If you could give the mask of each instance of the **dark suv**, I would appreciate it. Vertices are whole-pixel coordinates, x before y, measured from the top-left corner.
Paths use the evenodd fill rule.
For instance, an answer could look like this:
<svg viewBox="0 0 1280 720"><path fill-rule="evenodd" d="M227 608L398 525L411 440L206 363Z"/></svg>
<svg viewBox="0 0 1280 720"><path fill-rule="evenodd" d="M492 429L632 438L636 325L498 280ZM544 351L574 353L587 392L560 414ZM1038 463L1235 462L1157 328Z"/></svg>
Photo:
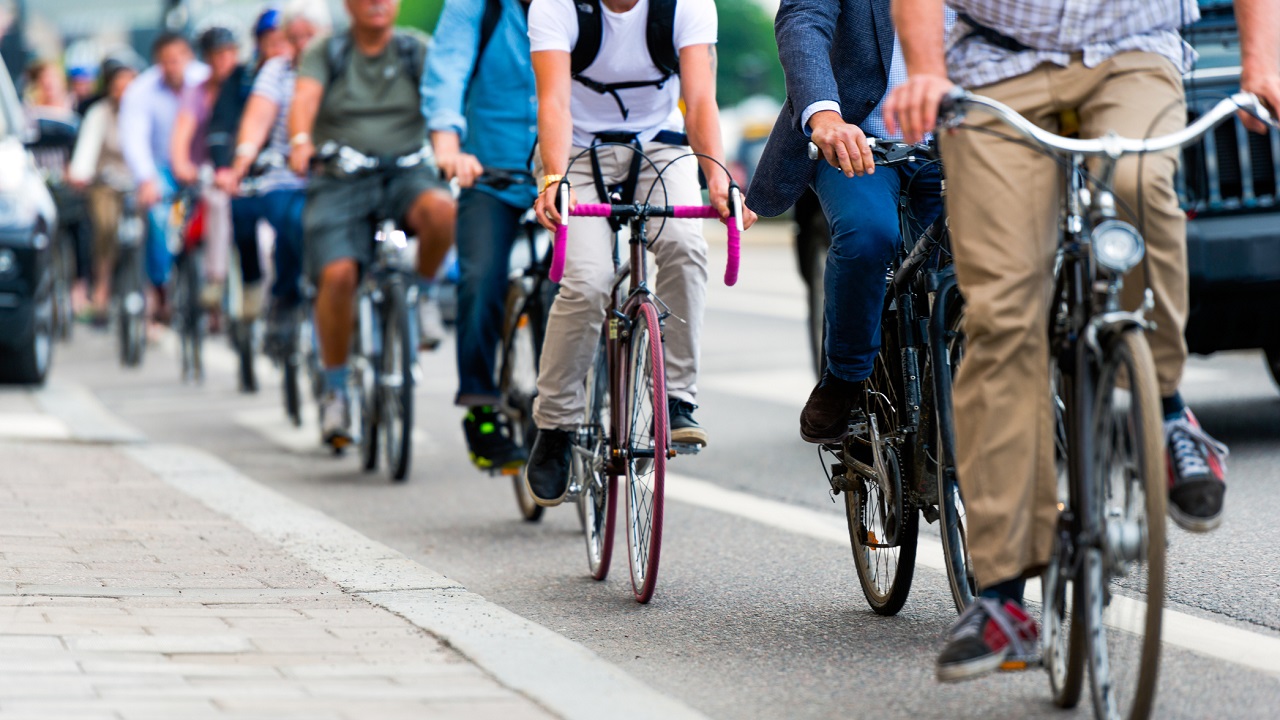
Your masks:
<svg viewBox="0 0 1280 720"><path fill-rule="evenodd" d="M36 142L38 130L28 126L8 72L0 65L0 382L38 383L43 381L49 368L52 352L53 304L52 247L56 218L55 205L26 145Z"/></svg>
<svg viewBox="0 0 1280 720"><path fill-rule="evenodd" d="M1201 354L1240 349L1264 349L1272 376L1280 385L1280 132L1272 130L1266 136L1248 132L1237 119L1225 123L1185 152L1177 181L1180 198L1188 216L1188 255L1191 302L1186 334L1190 352ZM1194 72L1184 78L1190 119L1239 88L1240 50L1231 1L1201 0L1202 19L1186 31L1185 36L1201 55ZM809 288L811 337L815 364L821 356L822 272L830 239L827 225L814 193L808 192L796 205L796 248L800 271Z"/></svg>

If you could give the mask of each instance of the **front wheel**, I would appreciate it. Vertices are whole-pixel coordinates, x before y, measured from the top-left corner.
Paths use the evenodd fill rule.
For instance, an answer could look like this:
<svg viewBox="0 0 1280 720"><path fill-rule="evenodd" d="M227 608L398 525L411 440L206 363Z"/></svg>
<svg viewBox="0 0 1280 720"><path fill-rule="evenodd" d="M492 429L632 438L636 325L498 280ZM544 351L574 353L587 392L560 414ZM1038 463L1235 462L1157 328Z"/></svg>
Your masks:
<svg viewBox="0 0 1280 720"><path fill-rule="evenodd" d="M503 400L503 410L511 422L513 440L528 453L531 449L537 430L532 414L539 360L540 340L546 320L545 313L536 297L527 292L525 278L512 279L509 284L504 319L504 332L497 381L499 392ZM541 518L545 509L533 500L520 473L513 476L513 485L518 507L523 518L529 522L538 522Z"/></svg>
<svg viewBox="0 0 1280 720"><path fill-rule="evenodd" d="M1159 393L1152 354L1142 331L1135 328L1118 333L1105 344L1092 421L1093 471L1089 526L1100 531L1100 547L1085 548L1083 575L1086 619L1090 642L1090 676L1095 712L1099 718L1147 718L1153 710L1159 668L1162 610L1165 590L1166 492Z"/></svg>
<svg viewBox="0 0 1280 720"><path fill-rule="evenodd" d="M386 290L383 308L384 320L382 339L381 366L378 382L380 391L381 427L388 471L394 481L404 481L407 477L411 461L414 408L414 383L412 371L414 362L413 333L411 325L411 314L403 287L394 283Z"/></svg>
<svg viewBox="0 0 1280 720"><path fill-rule="evenodd" d="M652 304L647 302L640 305L635 315L628 345L628 369L625 448L626 466L627 538L633 591L637 602L646 603L651 599L657 582L663 521L665 471L669 439L663 348L658 313Z"/></svg>
<svg viewBox="0 0 1280 720"><path fill-rule="evenodd" d="M858 489L844 493L847 520L857 576L868 604L876 614L889 616L897 614L905 604L912 584L917 546L919 513L916 507L909 505L900 508L901 527L897 528L897 545L889 545L895 511L891 499L886 497L879 483L860 477ZM893 448L886 448L883 453L882 464L886 473L897 478L897 486L901 487L901 465Z"/></svg>

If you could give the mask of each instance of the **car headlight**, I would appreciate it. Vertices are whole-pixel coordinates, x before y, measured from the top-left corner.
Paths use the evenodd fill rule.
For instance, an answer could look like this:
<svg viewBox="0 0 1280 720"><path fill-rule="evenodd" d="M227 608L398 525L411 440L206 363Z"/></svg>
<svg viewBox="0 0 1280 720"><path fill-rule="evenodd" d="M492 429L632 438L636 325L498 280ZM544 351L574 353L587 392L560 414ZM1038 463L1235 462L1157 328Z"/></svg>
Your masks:
<svg viewBox="0 0 1280 720"><path fill-rule="evenodd" d="M1141 236L1133 226L1120 220L1108 219L1094 227L1091 235L1094 257L1098 264L1118 274L1125 274L1142 260L1144 253L1144 242Z"/></svg>
<svg viewBox="0 0 1280 720"><path fill-rule="evenodd" d="M18 265L17 260L14 252L8 248L0 248L0 278L7 278L17 273Z"/></svg>

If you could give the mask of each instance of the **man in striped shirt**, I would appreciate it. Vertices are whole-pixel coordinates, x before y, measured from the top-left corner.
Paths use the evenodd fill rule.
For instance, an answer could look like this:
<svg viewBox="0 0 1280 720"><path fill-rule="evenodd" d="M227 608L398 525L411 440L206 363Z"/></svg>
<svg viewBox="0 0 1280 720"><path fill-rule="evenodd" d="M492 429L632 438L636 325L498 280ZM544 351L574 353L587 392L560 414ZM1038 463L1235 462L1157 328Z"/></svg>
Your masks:
<svg viewBox="0 0 1280 720"><path fill-rule="evenodd" d="M1023 583L1048 565L1058 510L1046 324L1060 189L1054 160L1026 147L980 132L959 132L941 139L950 192L948 202L957 277L966 298L967 355L955 385L959 477L968 515L968 549L982 599L958 620L938 661L937 675L943 681L969 679L997 669L1012 651L1034 652L1038 630L1022 607ZM894 15L910 76L886 104L886 115L910 142L933 129L940 100L956 83L1005 103L1045 129L1057 132L1061 113L1076 112L1084 138L1111 132L1134 138L1179 131L1187 120L1181 75L1190 70L1196 55L1182 41L1178 30L1199 18L1194 0L948 0L960 19L945 49L941 28L944 0L894 0ZM1177 154L1165 153L1119 163L1114 188L1124 207L1121 217L1144 227L1148 259L1126 283L1126 305L1136 307L1146 286L1154 292L1154 330L1148 333L1163 399L1170 482L1170 512L1188 530L1206 532L1221 523L1226 449L1204 433L1177 393L1187 352L1183 334L1188 304L1184 218L1174 188ZM1273 0L1238 0L1235 5L1242 46L1241 88L1280 108L1280 5ZM974 115L965 123L999 131L999 119Z"/></svg>

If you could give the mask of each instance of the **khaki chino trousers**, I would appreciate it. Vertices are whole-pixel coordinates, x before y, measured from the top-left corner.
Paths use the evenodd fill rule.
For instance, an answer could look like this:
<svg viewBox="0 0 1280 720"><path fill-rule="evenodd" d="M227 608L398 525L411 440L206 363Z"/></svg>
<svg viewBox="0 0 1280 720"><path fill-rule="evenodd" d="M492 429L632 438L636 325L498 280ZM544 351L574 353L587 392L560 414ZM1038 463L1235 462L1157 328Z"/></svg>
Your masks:
<svg viewBox="0 0 1280 720"><path fill-rule="evenodd" d="M1058 509L1047 327L1064 176L1054 160L1024 146L981 132L961 129L940 140L948 184L947 202L958 282L966 300L967 352L956 379L954 395L958 449L958 474L967 513L968 542L978 587L1038 574L1049 560ZM1111 130L1126 138L1163 135L1185 127L1186 110L1180 75L1167 59L1149 52L1121 53L1090 69L1076 57L1067 68L1045 63L1026 75L972 90L1007 104L1044 129L1060 133L1060 118L1066 110L1078 113L1081 137L1098 137ZM1118 164L1115 185L1120 217L1138 226L1146 239L1149 277L1139 265L1125 280L1125 305L1136 309L1148 284L1154 293L1154 331L1148 333L1163 396L1177 391L1187 353L1183 333L1188 308L1184 216L1180 210L1174 185L1178 154L1148 155L1140 164L1137 158L1126 158ZM988 113L972 111L965 123L1010 136L1014 132Z"/></svg>
<svg viewBox="0 0 1280 720"><path fill-rule="evenodd" d="M572 218L569 225L564 276L549 315L541 359L534 410L535 425L542 429L574 429L583 422L585 407L585 378L599 340L615 273L612 232L606 218ZM705 310L707 280L707 248L700 219L658 219L648 222L649 249L654 253L659 273L650 286L673 313L664 323L664 352L667 396L695 403L700 336ZM687 147L652 142L644 144L643 151L658 168L643 162L636 191L636 202L648 201L656 205L703 205L696 164ZM598 150L601 172L609 186L624 181L634 156L627 147L605 146ZM579 203L603 202L595 187L589 157L582 157L567 174ZM622 263L627 261L630 251L625 238L618 247ZM584 148L574 147L570 157L576 157ZM658 171L662 171L662 182L655 186Z"/></svg>

